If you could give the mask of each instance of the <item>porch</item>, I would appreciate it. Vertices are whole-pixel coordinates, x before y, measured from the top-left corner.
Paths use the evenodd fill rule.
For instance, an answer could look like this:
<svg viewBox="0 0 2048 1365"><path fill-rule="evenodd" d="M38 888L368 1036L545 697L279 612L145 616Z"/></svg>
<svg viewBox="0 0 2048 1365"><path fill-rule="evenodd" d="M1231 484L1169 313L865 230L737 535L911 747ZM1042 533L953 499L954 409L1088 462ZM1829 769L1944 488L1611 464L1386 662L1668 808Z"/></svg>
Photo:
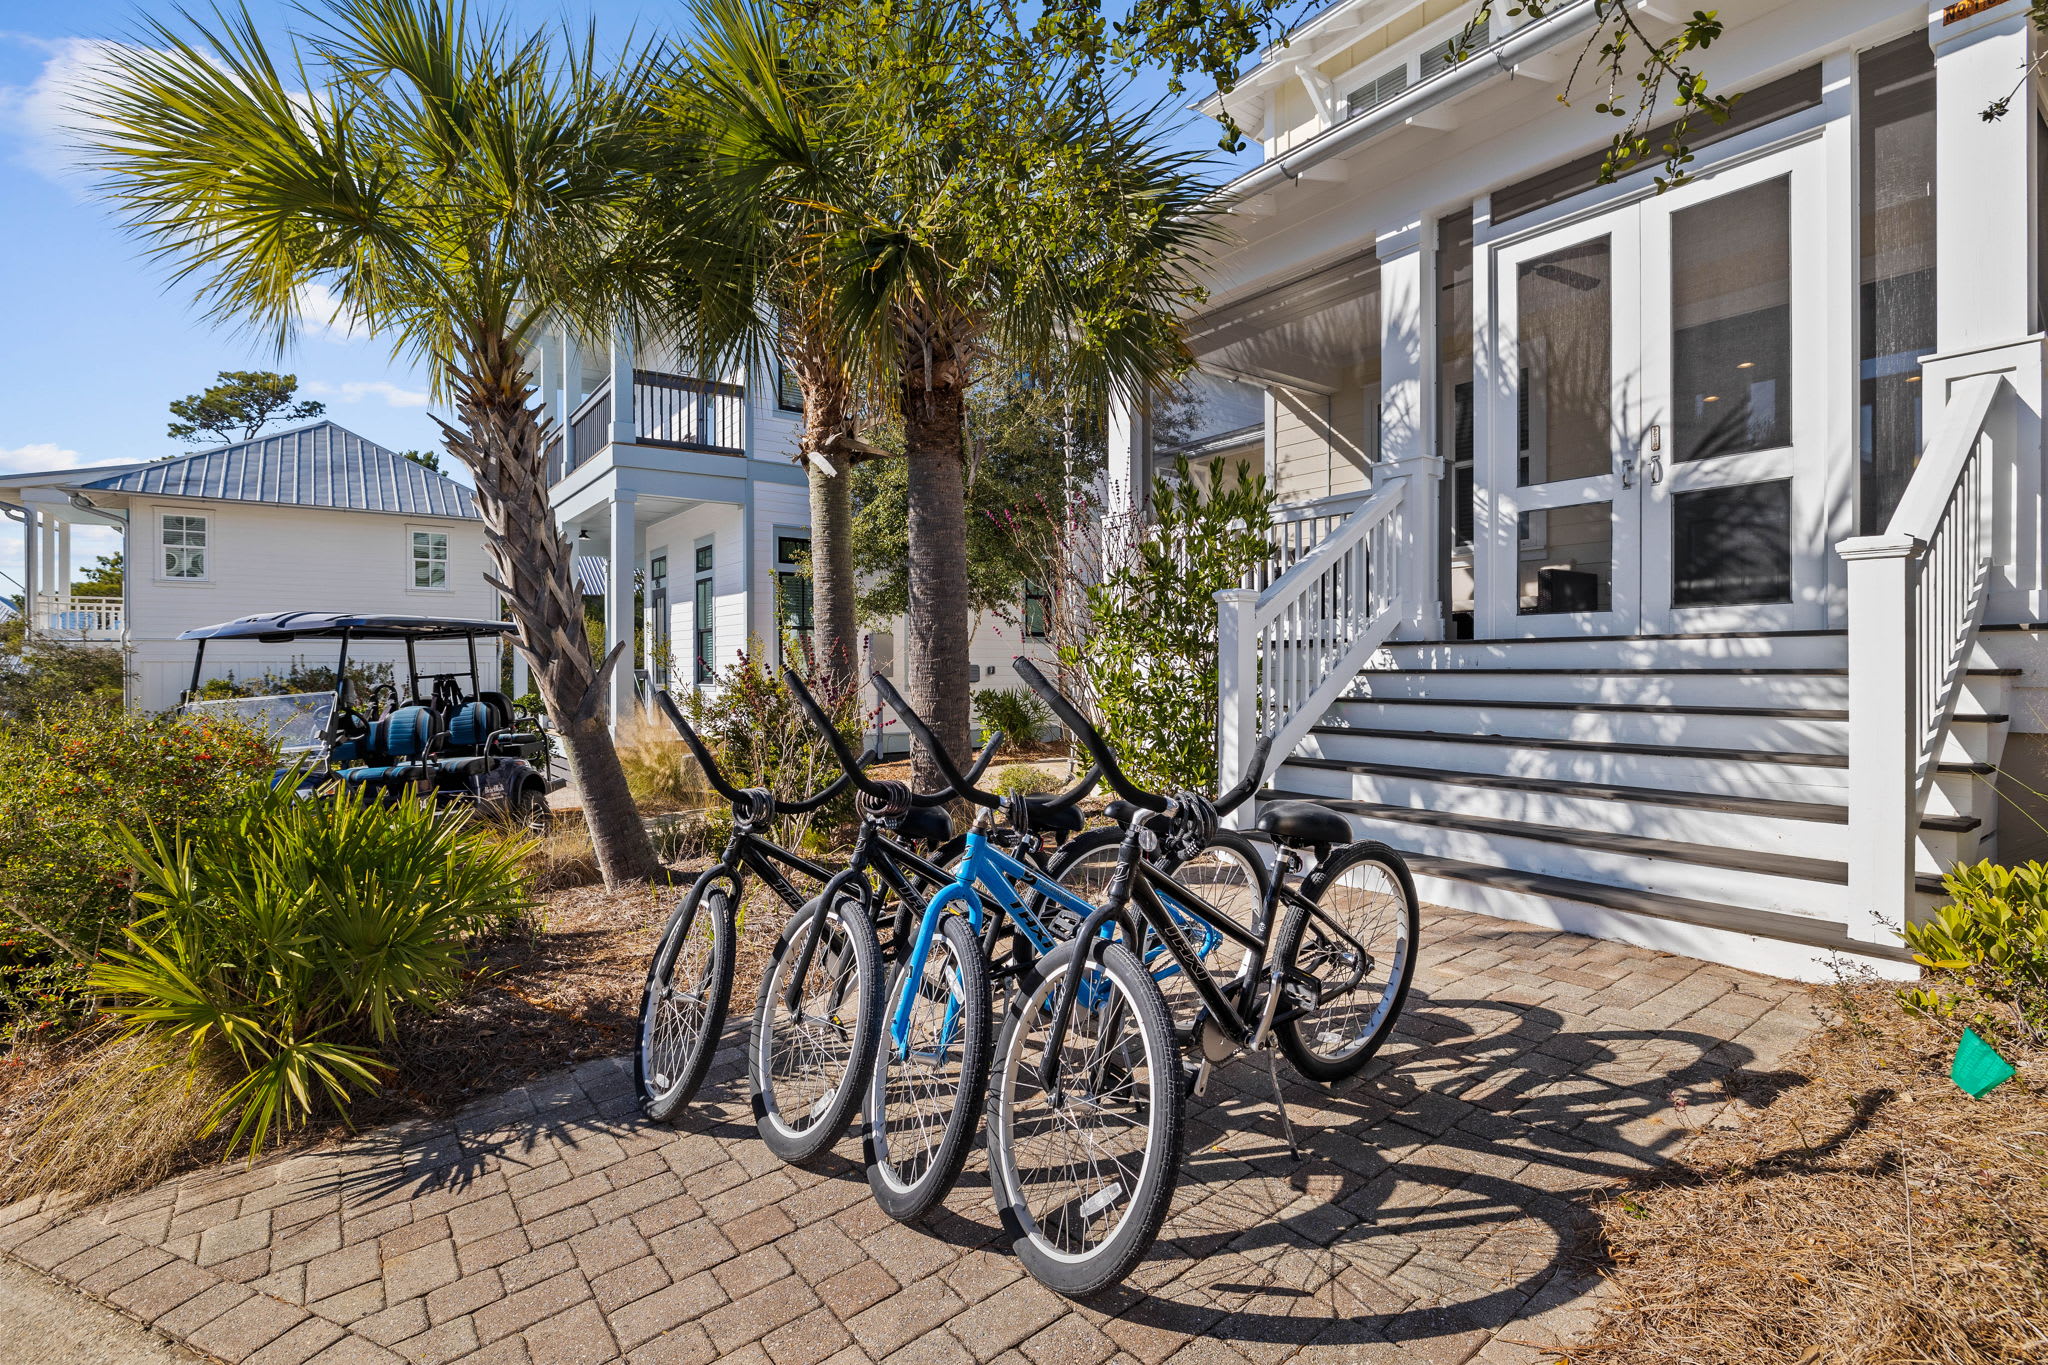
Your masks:
<svg viewBox="0 0 2048 1365"><path fill-rule="evenodd" d="M71 593L43 593L36 596L29 621L31 631L57 638L91 642L121 642L126 636L124 603L121 597L82 595Z"/></svg>
<svg viewBox="0 0 2048 1365"><path fill-rule="evenodd" d="M2013 3L1880 20L1847 3L1807 7L1731 6L1716 81L1744 92L1731 122L1698 137L1691 181L1660 194L1642 174L1599 185L1597 146L1546 170L1575 135L1542 80L1514 79L1572 35L1572 8L1506 36L1485 71L1436 77L1387 107L1326 124L1226 190L1246 237L1191 332L1207 382L1255 394L1265 413L1256 459L1286 502L1268 569L1218 602L1222 766L1231 781L1260 731L1278 731L1268 795L1318 798L1411 858L1428 899L1794 976L1823 976L1836 953L1890 975L1911 974L1893 929L1934 902L1943 869L1999 852L2000 793L2043 676L2042 340L2032 188L2044 138L2039 118L1984 119L1985 91L2033 56L2025 9ZM1166 457L1206 450L1230 432L1155 433L1156 408L1118 414L1112 461L1135 506Z"/></svg>

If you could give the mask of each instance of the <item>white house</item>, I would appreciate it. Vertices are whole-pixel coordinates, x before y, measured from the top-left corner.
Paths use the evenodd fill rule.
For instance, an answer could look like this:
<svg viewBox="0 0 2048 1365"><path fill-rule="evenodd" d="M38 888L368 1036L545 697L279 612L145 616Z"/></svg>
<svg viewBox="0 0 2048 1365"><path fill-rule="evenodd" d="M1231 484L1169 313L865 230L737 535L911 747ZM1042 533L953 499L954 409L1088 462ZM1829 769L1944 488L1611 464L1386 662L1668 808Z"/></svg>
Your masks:
<svg viewBox="0 0 2048 1365"><path fill-rule="evenodd" d="M1557 97L1592 29L1590 0L1533 21L1498 8L1470 61L1448 59L1471 0L1336 0L1262 57L1224 103L1265 159L1219 192L1237 230L1191 330L1205 372L1260 400L1258 429L1182 435L1194 454L1249 450L1288 501L1270 572L1219 605L1226 771L1240 771L1259 728L1280 732L1270 791L1330 799L1366 833L1409 853L1427 899L1787 974L1823 976L1834 953L1893 975L1910 972L1891 927L1933 904L1933 876L1957 860L2037 851L2041 826L2000 807L2048 785L2042 473L2044 96L2023 1L1722 0L1725 35L1698 58L1718 91L1742 91L1729 123L1694 127L1692 182L1660 195L1648 170L1597 183L1614 119ZM1139 409L1112 413L1112 469L1136 511L1163 450ZM1630 13L1667 32L1690 7L1645 0Z"/></svg>
<svg viewBox="0 0 2048 1365"><path fill-rule="evenodd" d="M0 508L25 527L24 584L32 629L58 639L118 645L127 655L129 703L153 711L175 706L190 682L195 647L175 638L188 629L254 614L296 610L377 612L498 619L497 595L484 583L483 533L468 488L334 424L324 421L247 441L152 462L0 476ZM72 593L71 528L80 524L111 526L121 531L125 571L121 598L84 598ZM250 678L287 670L293 660L277 647L254 643L208 650L204 676ZM357 660L403 662L402 646L361 644L351 653ZM461 645L422 646L422 662L458 665ZM307 655L306 663L332 665L332 657Z"/></svg>
<svg viewBox="0 0 2048 1365"><path fill-rule="evenodd" d="M551 434L548 450L552 501L560 524L586 565L603 564L607 649L630 637L637 595L642 614L637 668L614 671L612 714L626 715L637 686L675 689L706 685L750 646L780 653L784 632L810 629L810 592L800 568L809 550L810 518L806 474L794 461L802 411L794 385L776 365L704 380L666 348L619 337L598 349L560 329L543 338L532 360ZM985 616L970 647L975 682L1017 688L1010 659L1034 646L1021 629ZM894 666L898 630L869 634L866 662L886 673Z"/></svg>

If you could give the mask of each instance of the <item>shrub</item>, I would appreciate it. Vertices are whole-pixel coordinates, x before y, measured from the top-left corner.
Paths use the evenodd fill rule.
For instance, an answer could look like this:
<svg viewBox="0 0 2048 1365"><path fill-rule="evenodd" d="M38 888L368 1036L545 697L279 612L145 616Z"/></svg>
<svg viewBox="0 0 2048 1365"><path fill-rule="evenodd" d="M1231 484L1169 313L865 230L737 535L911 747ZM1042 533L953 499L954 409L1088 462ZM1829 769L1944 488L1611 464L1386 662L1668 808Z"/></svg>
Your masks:
<svg viewBox="0 0 2048 1365"><path fill-rule="evenodd" d="M997 768L987 784L988 789L998 794L1008 796L1042 794L1058 790L1061 784L1052 774L1029 764L1012 764Z"/></svg>
<svg viewBox="0 0 2048 1365"><path fill-rule="evenodd" d="M2048 1045L2048 866L2035 862L2011 868L1986 861L1952 870L1942 881L1951 902L1926 923L1906 925L1902 933L1917 962L1934 974L1929 986L1901 990L1901 1001L1910 1012L2035 1047Z"/></svg>
<svg viewBox="0 0 2048 1365"><path fill-rule="evenodd" d="M119 704L127 675L120 648L52 640L29 635L21 618L0 623L0 721L26 721L47 713L62 711L82 702Z"/></svg>
<svg viewBox="0 0 2048 1365"><path fill-rule="evenodd" d="M1054 723L1051 711L1038 695L1027 687L1012 688L984 688L973 693L973 711L985 732L1002 732L1009 748L1027 751L1039 748L1043 731Z"/></svg>
<svg viewBox="0 0 2048 1365"><path fill-rule="evenodd" d="M623 726L615 744L632 795L643 815L702 809L711 804L714 798L703 775L678 736L664 719L657 722L638 719Z"/></svg>
<svg viewBox="0 0 2048 1365"><path fill-rule="evenodd" d="M106 703L83 702L27 722L0 725L0 954L0 1011L13 1020L56 1017L76 1008L84 962L120 939L120 926L129 916L129 865L119 828L176 830L192 820L233 812L275 769L276 751L260 735L231 721L149 718Z"/></svg>
<svg viewBox="0 0 2048 1365"><path fill-rule="evenodd" d="M1228 483L1221 468L1205 488L1182 457L1173 476L1154 482L1155 525L1124 562L1087 591L1088 636L1083 646L1063 646L1061 663L1089 678L1101 722L1122 763L1137 781L1153 786L1212 790L1216 779L1217 644L1216 591L1239 586L1247 573L1268 558L1273 496L1264 481L1241 463Z"/></svg>
<svg viewBox="0 0 2048 1365"><path fill-rule="evenodd" d="M728 781L738 788L762 788L788 799L799 799L821 789L842 774L840 767L808 722L777 669L769 667L756 643L715 679L713 687L693 690L681 699L683 711L714 753ZM832 830L851 820L852 800L850 794L811 815L785 818L778 822L777 836L794 847L805 846L814 830ZM810 690L844 735L855 733L858 710L856 690L833 691L813 682ZM714 811L714 829L726 829L730 810Z"/></svg>
<svg viewBox="0 0 2048 1365"><path fill-rule="evenodd" d="M109 950L91 972L91 983L135 1035L154 1031L185 1042L194 1066L226 1062L235 1079L208 1110L209 1131L232 1119L229 1146L257 1154L275 1128L299 1126L323 1105L344 1113L356 1093L371 1091L389 1064L379 1055L407 1011L431 1008L457 990L467 942L515 926L532 907L521 863L526 849L496 837L466 816L417 802L371 803L346 794L306 801L283 788L263 788L234 815L177 833L123 834L137 875L136 899L149 912L126 929L127 947Z"/></svg>

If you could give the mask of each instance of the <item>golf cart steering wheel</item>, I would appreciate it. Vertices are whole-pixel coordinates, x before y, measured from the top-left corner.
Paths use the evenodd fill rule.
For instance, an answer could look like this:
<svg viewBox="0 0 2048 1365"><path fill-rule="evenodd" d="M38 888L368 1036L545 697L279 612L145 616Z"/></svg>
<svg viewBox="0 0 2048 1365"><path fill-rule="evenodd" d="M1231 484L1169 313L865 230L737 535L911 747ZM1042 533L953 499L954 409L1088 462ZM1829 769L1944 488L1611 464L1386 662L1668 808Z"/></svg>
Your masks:
<svg viewBox="0 0 2048 1365"><path fill-rule="evenodd" d="M393 683L377 683L369 687L367 699L370 719L380 718L396 709L400 699L397 689ZM388 693L389 697L388 703L380 705L379 698Z"/></svg>

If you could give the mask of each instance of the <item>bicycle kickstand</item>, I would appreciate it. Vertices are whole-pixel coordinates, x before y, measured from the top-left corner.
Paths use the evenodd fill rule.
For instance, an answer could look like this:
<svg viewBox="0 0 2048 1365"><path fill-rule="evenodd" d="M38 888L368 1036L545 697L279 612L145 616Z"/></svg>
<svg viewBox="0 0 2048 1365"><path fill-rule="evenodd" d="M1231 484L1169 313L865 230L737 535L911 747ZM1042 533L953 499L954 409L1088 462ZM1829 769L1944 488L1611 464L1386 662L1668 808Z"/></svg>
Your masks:
<svg viewBox="0 0 2048 1365"><path fill-rule="evenodd" d="M1265 1063L1272 1086L1282 1131L1295 1163L1301 1163L1305 1158L1295 1136L1278 1076L1274 1049L1270 1043L1264 1050Z"/></svg>

